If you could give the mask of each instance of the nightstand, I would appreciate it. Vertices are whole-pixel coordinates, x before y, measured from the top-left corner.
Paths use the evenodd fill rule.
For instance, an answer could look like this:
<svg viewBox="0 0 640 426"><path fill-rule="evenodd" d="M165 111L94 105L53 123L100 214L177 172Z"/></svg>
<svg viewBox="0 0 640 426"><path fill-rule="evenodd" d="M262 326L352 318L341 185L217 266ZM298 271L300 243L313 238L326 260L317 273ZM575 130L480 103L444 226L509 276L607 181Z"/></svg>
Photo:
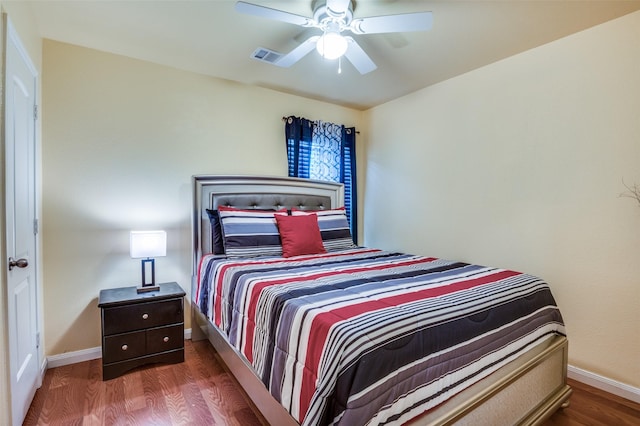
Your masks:
<svg viewBox="0 0 640 426"><path fill-rule="evenodd" d="M137 293L136 287L129 287L100 290L98 307L101 308L103 380L108 380L119 376L133 368L152 363L178 363L184 361L184 312L183 299L185 292L176 282L159 284L160 290L146 293Z"/></svg>

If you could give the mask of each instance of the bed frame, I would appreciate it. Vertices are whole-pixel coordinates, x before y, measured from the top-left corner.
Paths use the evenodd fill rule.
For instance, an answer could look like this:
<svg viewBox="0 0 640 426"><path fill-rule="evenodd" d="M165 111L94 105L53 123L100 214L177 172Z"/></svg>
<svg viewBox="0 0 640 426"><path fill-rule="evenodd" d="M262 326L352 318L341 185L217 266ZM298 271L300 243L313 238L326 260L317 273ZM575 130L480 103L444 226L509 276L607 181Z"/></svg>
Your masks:
<svg viewBox="0 0 640 426"><path fill-rule="evenodd" d="M419 425L447 425L451 424L472 425L532 425L541 424L559 408L568 406L572 390L567 384L568 340L562 336L556 336L535 347L501 369L433 409L412 423ZM316 209L341 207L344 203L343 188L341 184L294 178L251 176L196 175L192 177L193 191L193 267L191 296L195 291L197 268L202 254L211 252L211 231L206 209L214 209L221 205L233 206L238 208L277 209L283 208ZM192 340L208 339L266 421L272 425L299 425L285 409L274 399L246 361L226 340L223 334L205 318L192 301Z"/></svg>

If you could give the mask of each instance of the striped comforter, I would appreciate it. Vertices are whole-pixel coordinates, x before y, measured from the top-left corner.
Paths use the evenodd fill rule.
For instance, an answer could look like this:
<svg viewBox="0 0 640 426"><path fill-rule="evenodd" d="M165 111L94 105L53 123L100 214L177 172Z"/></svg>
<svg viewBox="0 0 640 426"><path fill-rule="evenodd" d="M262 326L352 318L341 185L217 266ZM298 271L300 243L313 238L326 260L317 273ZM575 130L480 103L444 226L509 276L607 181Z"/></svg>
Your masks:
<svg viewBox="0 0 640 426"><path fill-rule="evenodd" d="M221 259L206 255L201 261L194 301L205 315L227 336L230 343L243 354L275 398L303 425L335 424L402 424L441 403L465 388L487 376L532 347L555 334L565 334L562 318L547 284L539 278L513 271L375 249L359 248L319 255L282 258Z"/></svg>

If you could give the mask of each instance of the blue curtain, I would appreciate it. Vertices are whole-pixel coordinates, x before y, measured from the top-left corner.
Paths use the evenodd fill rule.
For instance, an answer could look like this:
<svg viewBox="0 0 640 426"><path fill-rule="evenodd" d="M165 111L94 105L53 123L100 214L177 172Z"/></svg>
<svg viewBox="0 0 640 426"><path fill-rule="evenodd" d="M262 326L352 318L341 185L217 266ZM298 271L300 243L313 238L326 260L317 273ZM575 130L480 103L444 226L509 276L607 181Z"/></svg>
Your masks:
<svg viewBox="0 0 640 426"><path fill-rule="evenodd" d="M311 156L311 148L314 123L306 119L294 117L288 117L286 121L285 131L287 142L288 172L289 177L295 177L310 178L309 172Z"/></svg>
<svg viewBox="0 0 640 426"><path fill-rule="evenodd" d="M285 131L287 148L288 168L289 177L299 177L344 183L345 192L345 205L353 239L357 243L357 210L355 142L356 128L347 128L341 125L319 121L313 122L304 118L291 116L286 119Z"/></svg>

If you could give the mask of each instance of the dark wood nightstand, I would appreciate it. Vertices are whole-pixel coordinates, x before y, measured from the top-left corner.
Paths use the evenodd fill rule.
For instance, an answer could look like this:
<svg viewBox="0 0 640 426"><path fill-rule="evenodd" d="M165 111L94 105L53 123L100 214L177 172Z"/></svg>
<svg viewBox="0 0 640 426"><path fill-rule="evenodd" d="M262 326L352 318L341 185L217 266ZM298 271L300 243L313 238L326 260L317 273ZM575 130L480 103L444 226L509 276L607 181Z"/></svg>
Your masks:
<svg viewBox="0 0 640 426"><path fill-rule="evenodd" d="M137 294L136 287L129 287L100 290L98 307L101 307L103 380L108 380L119 376L132 368L151 363L178 363L184 361L184 312L183 299L185 292L176 282L160 284L158 291Z"/></svg>

